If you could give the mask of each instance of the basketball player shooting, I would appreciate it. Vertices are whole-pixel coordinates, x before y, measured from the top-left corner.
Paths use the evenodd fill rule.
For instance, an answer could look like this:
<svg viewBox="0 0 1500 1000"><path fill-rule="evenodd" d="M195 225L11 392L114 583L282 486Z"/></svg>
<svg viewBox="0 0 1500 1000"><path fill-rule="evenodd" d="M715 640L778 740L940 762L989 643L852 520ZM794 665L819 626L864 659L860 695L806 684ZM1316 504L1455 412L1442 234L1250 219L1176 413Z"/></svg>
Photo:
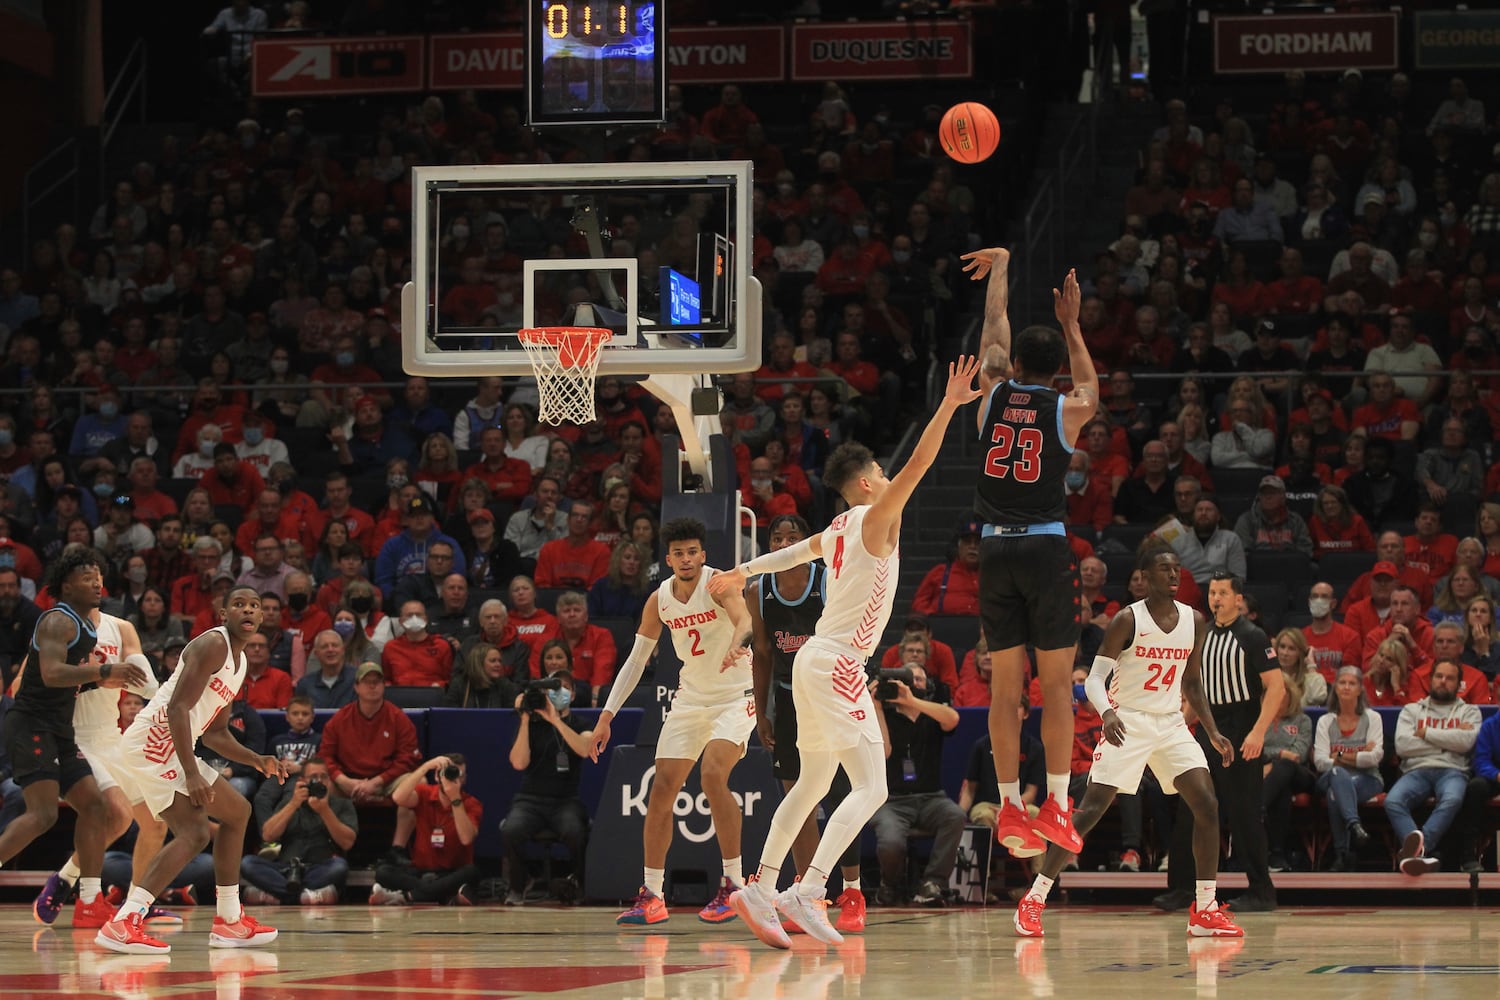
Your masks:
<svg viewBox="0 0 1500 1000"><path fill-rule="evenodd" d="M1243 932L1215 896L1219 854L1217 797L1203 749L1190 732L1181 706L1184 698L1226 767L1234 760L1234 745L1216 729L1201 679L1201 655L1207 628L1203 615L1175 600L1181 569L1177 555L1164 545L1148 546L1137 562L1147 587L1147 597L1123 610L1111 621L1085 684L1088 701L1102 714L1103 737L1094 755L1087 791L1073 818L1080 836L1089 833L1121 790L1135 794L1146 766L1150 767L1167 795L1177 791L1194 816L1194 855L1197 871L1197 896L1190 910L1188 932L1193 937L1243 937ZM1048 895L1069 854L1055 843L1048 847L1040 872L1019 905L1013 922L1018 936L1042 937L1041 915Z"/></svg>
<svg viewBox="0 0 1500 1000"><path fill-rule="evenodd" d="M1055 313L1064 333L1039 325L1027 326L1012 343L1008 318L1008 250L993 248L962 255L973 281L989 279L980 352L980 385L988 400L977 415L980 441L987 446L976 490L975 509L983 525L980 556L980 616L992 663L992 698L989 725L1002 806L997 818L997 840L1019 858L1041 854L1048 840L1076 854L1082 844L1072 821L1068 790L1072 738L1071 675L1081 630L1081 585L1064 524L1066 509L1063 480L1075 440L1098 406L1098 379L1078 322L1081 295L1075 272L1070 269L1061 291L1054 289ZM1030 819L1019 792L1020 721L1013 707L1024 698L1027 672L1026 646L1034 647L1044 706L1041 728L1047 763L1047 797L1035 819ZM1074 390L1066 396L1053 387L1066 358Z"/></svg>
<svg viewBox="0 0 1500 1000"><path fill-rule="evenodd" d="M901 472L889 480L867 447L852 442L838 446L826 462L824 483L841 494L850 507L822 532L795 544L761 556L710 581L710 592L740 590L748 577L762 573L779 573L822 557L828 567L825 606L814 633L796 654L792 674L792 694L799 720L797 740L802 775L775 811L756 877L730 899L735 911L763 943L782 949L791 947L777 910L823 943L839 943L843 938L827 919L824 902L828 877L845 849L886 799L885 744L876 707L867 687L865 666L889 619L900 569L899 542L903 511L916 487L936 457L954 412L981 395L972 385L980 364L976 358L964 357L950 364L946 393ZM824 799L841 764L850 778L850 793L831 815L805 876L787 892L774 894L780 870L809 813Z"/></svg>

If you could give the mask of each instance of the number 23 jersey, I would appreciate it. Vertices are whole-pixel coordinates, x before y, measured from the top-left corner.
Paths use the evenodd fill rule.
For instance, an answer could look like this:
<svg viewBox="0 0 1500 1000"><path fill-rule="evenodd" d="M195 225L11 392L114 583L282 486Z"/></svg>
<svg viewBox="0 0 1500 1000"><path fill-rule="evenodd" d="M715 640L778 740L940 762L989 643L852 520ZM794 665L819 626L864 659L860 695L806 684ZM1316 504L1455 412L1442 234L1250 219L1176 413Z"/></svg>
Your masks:
<svg viewBox="0 0 1500 1000"><path fill-rule="evenodd" d="M1058 391L1049 387L1022 385L1008 379L994 385L985 405L985 417L980 434L981 445L987 448L976 490L975 511L987 522L1002 525L1024 525L1066 521L1066 505L1063 481L1073 447L1063 434L1063 401Z"/></svg>
<svg viewBox="0 0 1500 1000"><path fill-rule="evenodd" d="M1181 714L1181 682L1194 646L1196 632L1193 608L1180 602L1174 602L1179 613L1176 628L1164 631L1147 610L1145 600L1130 605L1135 623L1135 631L1130 644L1119 656L1109 684L1109 698L1114 707L1160 715Z"/></svg>

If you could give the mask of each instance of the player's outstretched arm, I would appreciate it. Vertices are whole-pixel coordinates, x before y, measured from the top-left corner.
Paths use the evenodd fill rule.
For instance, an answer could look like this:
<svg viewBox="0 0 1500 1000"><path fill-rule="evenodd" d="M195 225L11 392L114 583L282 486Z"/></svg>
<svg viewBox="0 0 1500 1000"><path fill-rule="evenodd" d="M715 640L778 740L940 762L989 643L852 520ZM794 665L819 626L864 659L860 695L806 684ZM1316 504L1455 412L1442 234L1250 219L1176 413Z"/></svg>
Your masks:
<svg viewBox="0 0 1500 1000"><path fill-rule="evenodd" d="M1135 634L1134 612L1128 607L1115 616L1106 630L1105 635L1084 685L1086 696L1103 723L1103 734L1106 740L1116 746L1123 745L1127 730L1110 703L1108 692L1108 677L1117 667L1118 658Z"/></svg>
<svg viewBox="0 0 1500 1000"><path fill-rule="evenodd" d="M588 737L590 761L596 762L607 746L611 735L611 723L640 680L645 666L654 652L662 630L658 594L653 592L645 603L632 650L614 678L607 701Z"/></svg>
<svg viewBox="0 0 1500 1000"><path fill-rule="evenodd" d="M911 496L937 456L954 413L962 406L978 398L982 393L973 385L980 361L974 356L962 356L955 362L950 362L946 392L906 463L891 481L890 486L865 516L862 528L864 542L868 551L875 555L890 552L891 537Z"/></svg>
<svg viewBox="0 0 1500 1000"><path fill-rule="evenodd" d="M962 255L961 259L967 262L962 268L973 281L988 280L983 324L978 355L982 364L979 374L980 389L987 393L993 385L1011 375L1011 330L1008 318L1008 267L1010 252L1003 248L987 248Z"/></svg>
<svg viewBox="0 0 1500 1000"><path fill-rule="evenodd" d="M747 581L750 577L761 574L782 572L823 557L823 547L822 532L798 542L774 551L765 553L732 569L717 571L708 582L708 590L711 596L717 598L731 591L743 592Z"/></svg>
<svg viewBox="0 0 1500 1000"><path fill-rule="evenodd" d="M1069 366L1073 390L1063 401L1063 425L1068 444L1076 440L1083 427L1096 413L1099 401L1098 375L1078 321L1081 302L1081 291L1076 278L1076 270L1070 269L1061 290L1054 288L1055 314L1061 326L1068 352Z"/></svg>
<svg viewBox="0 0 1500 1000"><path fill-rule="evenodd" d="M1206 620L1201 613L1194 611L1195 635L1194 646L1183 675L1183 692L1185 700L1214 747L1220 752L1223 766L1228 766L1233 762L1235 753L1232 743L1217 730L1209 703L1203 688L1201 674L1201 653L1207 633Z"/></svg>

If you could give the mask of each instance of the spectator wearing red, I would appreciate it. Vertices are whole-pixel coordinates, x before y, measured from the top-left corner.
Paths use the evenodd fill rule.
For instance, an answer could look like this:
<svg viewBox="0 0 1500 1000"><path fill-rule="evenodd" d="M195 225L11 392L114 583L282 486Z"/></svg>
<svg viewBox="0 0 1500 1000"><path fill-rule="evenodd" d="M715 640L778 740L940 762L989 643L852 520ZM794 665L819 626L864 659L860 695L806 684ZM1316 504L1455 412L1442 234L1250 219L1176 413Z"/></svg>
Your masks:
<svg viewBox="0 0 1500 1000"><path fill-rule="evenodd" d="M903 634L900 640L890 646L882 655L880 666L889 669L899 667L902 662L902 649L906 641L914 637L919 638L924 642L926 649L925 668L930 676L936 677L952 689L957 686L959 679L956 659L952 646L933 637L930 624L925 617L914 614L908 617L903 626Z"/></svg>
<svg viewBox="0 0 1500 1000"><path fill-rule="evenodd" d="M1310 474L1317 482L1326 483L1332 481L1332 469L1316 455L1314 445L1314 435L1311 426L1305 423L1292 423L1288 431L1288 444L1285 462L1274 470L1275 475L1289 481L1293 475L1292 468L1296 465L1301 473Z"/></svg>
<svg viewBox="0 0 1500 1000"><path fill-rule="evenodd" d="M1415 441L1421 427L1421 414L1412 400L1397 396L1395 382L1391 375L1384 372L1373 372L1368 379L1369 401L1355 409L1352 421L1352 433L1369 437L1378 437L1392 442Z"/></svg>
<svg viewBox="0 0 1500 1000"><path fill-rule="evenodd" d="M1161 310L1155 305L1142 305L1133 313L1132 332L1123 337L1119 346L1118 357L1122 365L1133 366L1157 367L1164 370L1172 368L1179 349L1177 342L1167 332ZM1124 368L1116 368L1114 375L1130 375ZM1133 391L1133 378L1130 385Z"/></svg>
<svg viewBox="0 0 1500 1000"><path fill-rule="evenodd" d="M235 506L248 514L255 505L256 499L265 488L264 481L253 466L239 458L232 443L222 442L214 447L214 467L206 473L200 481L215 506Z"/></svg>
<svg viewBox="0 0 1500 1000"><path fill-rule="evenodd" d="M737 84L726 84L721 90L720 103L706 112L702 118L700 130L716 145L734 147L745 143L749 125L759 121L758 116L743 103L742 92Z"/></svg>
<svg viewBox="0 0 1500 1000"><path fill-rule="evenodd" d="M1227 272L1215 284L1209 300L1213 303L1221 302L1227 305L1235 316L1256 317L1262 314L1266 286L1256 278L1250 270L1247 257L1243 251L1235 250L1230 253Z"/></svg>
<svg viewBox="0 0 1500 1000"><path fill-rule="evenodd" d="M1064 476L1065 493L1069 525L1089 525L1097 532L1102 532L1113 520L1113 505L1108 486L1104 483L1096 481L1090 476L1090 456L1085 450L1075 450L1070 457L1068 469Z"/></svg>
<svg viewBox="0 0 1500 1000"><path fill-rule="evenodd" d="M1261 302L1262 310L1267 313L1289 315L1312 315L1322 308L1324 293L1323 282L1315 276L1306 275L1303 271L1303 254L1295 247L1285 247L1278 262L1279 275L1276 280L1264 286Z"/></svg>
<svg viewBox="0 0 1500 1000"><path fill-rule="evenodd" d="M378 555L380 545L375 528L375 520L370 514L352 505L352 487L345 473L338 471L329 474L325 482L323 515L328 519L337 519L344 522L350 540L361 547L368 559Z"/></svg>
<svg viewBox="0 0 1500 1000"><path fill-rule="evenodd" d="M515 629L518 637L531 648L530 663L535 667L541 666L540 651L545 643L560 636L560 626L553 614L536 605L536 586L532 579L519 574L510 581L508 592L510 601L509 622Z"/></svg>
<svg viewBox="0 0 1500 1000"><path fill-rule="evenodd" d="M1332 684L1341 666L1361 666L1363 661L1363 636L1349 627L1334 620L1335 591L1330 583L1319 581L1309 589L1308 610L1311 620L1302 630L1311 650L1317 670Z"/></svg>
<svg viewBox="0 0 1500 1000"><path fill-rule="evenodd" d="M524 460L510 457L505 451L505 433L500 427L487 427L480 433L479 444L482 459L462 472L462 480L478 479L485 483L492 496L512 507L518 506L531 491L532 475L529 463Z"/></svg>
<svg viewBox="0 0 1500 1000"><path fill-rule="evenodd" d="M246 640L243 647L246 669L245 679L239 697L252 708L259 710L280 710L285 708L293 693L293 683L289 673L274 667L270 664L270 646L267 637L257 632Z"/></svg>
<svg viewBox="0 0 1500 1000"><path fill-rule="evenodd" d="M982 526L979 521L970 521L958 531L955 556L952 561L935 566L924 576L912 604L912 612L922 615L977 615L979 611L978 591L979 587L978 571Z"/></svg>
<svg viewBox="0 0 1500 1000"><path fill-rule="evenodd" d="M407 600L399 607L401 633L388 641L381 652L382 671L394 685L409 687L447 687L452 677L453 647L445 638L428 632L428 612L421 601Z"/></svg>
<svg viewBox="0 0 1500 1000"><path fill-rule="evenodd" d="M810 481L802 466L792 460L785 442L779 438L773 438L765 443L761 453L769 462L773 471L773 483L780 489L791 495L796 502L799 513L805 517L810 514L814 498Z"/></svg>
<svg viewBox="0 0 1500 1000"><path fill-rule="evenodd" d="M1089 422L1083 431L1084 441L1090 461L1090 482L1102 485L1113 498L1131 470L1128 460L1114 451L1111 424L1105 419L1097 418Z"/></svg>
<svg viewBox="0 0 1500 1000"><path fill-rule="evenodd" d="M1379 645L1365 670L1364 684L1366 699L1371 707L1401 707L1413 701L1408 662L1409 656L1407 648L1399 639L1388 638Z"/></svg>
<svg viewBox="0 0 1500 1000"><path fill-rule="evenodd" d="M381 667L373 662L360 664L355 673L355 701L339 709L322 730L319 754L327 760L331 777L342 792L354 800L357 805L390 804L389 793L397 781L420 762L416 729L405 712L385 699L385 680ZM404 846L405 839L398 821L398 843Z"/></svg>
<svg viewBox="0 0 1500 1000"><path fill-rule="evenodd" d="M1309 531L1313 541L1315 559L1330 552L1374 551L1375 542L1366 521L1350 504L1343 487L1328 485L1319 492L1316 506L1309 521Z"/></svg>
<svg viewBox="0 0 1500 1000"><path fill-rule="evenodd" d="M1388 638L1398 639L1408 652L1408 674L1432 660L1433 627L1422 615L1416 592L1410 587L1398 583L1392 590L1389 602L1389 613L1382 623L1364 633L1363 653L1364 665L1368 669L1370 662L1381 642Z"/></svg>
<svg viewBox="0 0 1500 1000"><path fill-rule="evenodd" d="M1391 561L1383 560L1376 563L1373 569L1360 578L1366 581L1366 596L1351 601L1347 593L1342 609L1345 625L1361 636L1360 660L1363 664L1363 636L1380 627L1388 617L1390 596L1397 585L1399 569Z"/></svg>
<svg viewBox="0 0 1500 1000"><path fill-rule="evenodd" d="M1203 490L1212 491L1214 487L1212 476L1206 465L1186 449L1185 437L1179 423L1170 420L1162 423L1158 428L1157 439L1167 450L1167 475L1176 482L1187 476L1196 481ZM1145 475L1145 467L1139 467L1132 473L1136 478Z"/></svg>
<svg viewBox="0 0 1500 1000"><path fill-rule="evenodd" d="M569 510L567 520L567 533L563 538L544 543L538 553L535 580L536 586L542 588L561 588L566 587L586 589L607 573L611 548L593 539L591 527L594 511L593 502L577 499Z"/></svg>
<svg viewBox="0 0 1500 1000"><path fill-rule="evenodd" d="M580 707L587 707L595 698L597 692L612 681L619 656L610 630L589 623L587 594L577 591L569 591L559 595L556 605L556 616L560 632L559 637L568 647L572 662L572 671L576 681L588 685L589 699L581 702Z"/></svg>
<svg viewBox="0 0 1500 1000"><path fill-rule="evenodd" d="M199 441L198 430L209 424L215 425L220 432L219 441L233 445L242 441L242 433L248 414L244 407L234 403L224 403L220 386L210 378L199 379L198 388L193 399L191 412L180 428L175 449L172 457L174 462L196 449Z"/></svg>
<svg viewBox="0 0 1500 1000"><path fill-rule="evenodd" d="M313 602L314 593L311 576L299 571L288 575L285 582L286 605L281 614L281 628L290 634L294 642L300 642L305 652L311 650L315 638L320 632L334 629L331 617Z"/></svg>
<svg viewBox="0 0 1500 1000"><path fill-rule="evenodd" d="M1108 597L1103 590L1107 580L1107 565L1095 556L1089 556L1079 561L1080 581L1080 601L1085 622L1105 629L1121 607L1120 603Z"/></svg>
<svg viewBox="0 0 1500 1000"><path fill-rule="evenodd" d="M217 573L223 550L218 541L206 535L198 538L192 546L193 573L178 578L171 585L169 604L171 613L175 616L191 619L210 606L213 594L212 581Z"/></svg>
<svg viewBox="0 0 1500 1000"><path fill-rule="evenodd" d="M1457 340L1470 328L1477 326L1483 329L1494 330L1500 327L1500 312L1487 302L1484 282L1480 277L1470 274L1463 278L1461 289L1461 301L1454 305L1449 315L1449 334L1452 339Z"/></svg>
<svg viewBox="0 0 1500 1000"><path fill-rule="evenodd" d="M132 460L129 465L128 480L128 492L135 505L135 518L154 529L162 518L177 514L177 505L171 496L157 488L158 470L154 460L143 455Z"/></svg>
<svg viewBox="0 0 1500 1000"><path fill-rule="evenodd" d="M1446 661L1459 665L1461 673L1457 695L1466 703L1474 705L1487 705L1495 703L1490 682L1483 672L1474 666L1463 662L1465 642L1463 625L1452 621L1439 623L1433 627L1432 648L1432 659L1418 667L1410 670L1407 688L1412 702L1429 696L1432 670L1436 663Z"/></svg>
<svg viewBox="0 0 1500 1000"><path fill-rule="evenodd" d="M617 440L620 446L619 461L629 475L629 488L632 498L653 507L661 503L662 477L662 459L660 447L656 440L648 435L644 421L627 421L620 427Z"/></svg>
<svg viewBox="0 0 1500 1000"><path fill-rule="evenodd" d="M751 461L748 475L741 486L742 503L754 514L757 526L763 528L768 526L771 520L779 516L800 513L796 497L788 490L785 479L778 474L776 464L763 453Z"/></svg>
<svg viewBox="0 0 1500 1000"><path fill-rule="evenodd" d="M788 392L804 394L811 389L812 383L805 381L790 382L778 380L818 378L821 373L808 362L795 360L796 342L790 333L781 332L772 337L768 352L768 361L755 372L756 396L773 407L777 406Z"/></svg>
<svg viewBox="0 0 1500 1000"><path fill-rule="evenodd" d="M352 334L343 334L336 338L333 345L332 360L313 368L311 382L329 386L364 385L384 381L374 368L360 362L359 343ZM389 406L389 393L382 389L370 389L369 394Z"/></svg>
<svg viewBox="0 0 1500 1000"><path fill-rule="evenodd" d="M1406 565L1425 574L1429 583L1435 585L1438 580L1448 575L1455 563L1458 540L1456 536L1442 532L1442 505L1428 501L1421 505L1415 523L1416 533L1403 539Z"/></svg>
<svg viewBox="0 0 1500 1000"><path fill-rule="evenodd" d="M988 708L991 703L992 682L991 663L986 643L981 635L975 649L967 653L959 673L960 681L953 689L952 704L954 708Z"/></svg>
<svg viewBox="0 0 1500 1000"><path fill-rule="evenodd" d="M1375 547L1377 563L1372 570L1356 578L1344 596L1340 606L1346 617L1356 603L1371 595L1373 591L1372 582L1382 564L1387 565L1400 584L1410 587L1417 593L1422 607L1430 607L1432 600L1432 582L1424 571L1406 564L1405 539L1396 531L1386 531L1377 536Z"/></svg>
<svg viewBox="0 0 1500 1000"><path fill-rule="evenodd" d="M285 542L298 541L309 551L317 547L316 535L309 539L306 533L309 527L304 518L292 511L283 511L281 494L277 490L263 488L257 495L251 516L242 522L236 532L235 541L236 548L242 552L252 552L256 539L264 535L270 535Z"/></svg>
<svg viewBox="0 0 1500 1000"><path fill-rule="evenodd" d="M1419 247L1409 251L1406 256L1403 274L1391 290L1390 303L1394 309L1445 314L1449 312L1449 298L1442 281L1442 271L1430 270L1429 259L1426 251Z"/></svg>
<svg viewBox="0 0 1500 1000"><path fill-rule="evenodd" d="M1229 188L1225 185L1218 162L1208 157L1200 157L1193 163L1188 185L1183 191L1177 205L1173 206L1179 215L1186 217L1191 207L1200 202L1207 207L1211 218L1230 205L1231 199Z"/></svg>
<svg viewBox="0 0 1500 1000"><path fill-rule="evenodd" d="M1376 310L1388 304L1391 289L1386 280L1373 270L1374 250L1369 242L1357 241L1348 248L1347 255L1349 269L1331 278L1327 285L1327 293L1331 296L1340 296L1349 291L1358 293L1367 309Z"/></svg>
<svg viewBox="0 0 1500 1000"><path fill-rule="evenodd" d="M852 297L861 295L874 268L867 258L861 255L858 241L851 235L846 235L838 242L834 252L830 254L818 270L815 281L817 286L827 296Z"/></svg>

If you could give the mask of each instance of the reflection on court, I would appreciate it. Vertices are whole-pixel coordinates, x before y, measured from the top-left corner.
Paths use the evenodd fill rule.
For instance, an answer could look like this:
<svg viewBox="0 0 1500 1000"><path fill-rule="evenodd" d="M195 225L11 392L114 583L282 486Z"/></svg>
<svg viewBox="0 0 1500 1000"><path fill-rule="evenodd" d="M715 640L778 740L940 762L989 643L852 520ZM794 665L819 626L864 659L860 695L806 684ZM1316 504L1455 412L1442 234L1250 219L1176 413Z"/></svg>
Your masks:
<svg viewBox="0 0 1500 1000"><path fill-rule="evenodd" d="M1187 939L1183 916L1142 909L1055 907L1048 914L1048 938L1022 941L1012 936L1010 909L871 910L869 932L830 949L799 935L791 951L772 952L735 925L707 926L686 909L644 934L619 934L608 908L373 909L351 905L324 909L260 908L254 912L283 932L271 949L209 952L206 938L213 911L199 907L181 930L164 935L174 946L170 957L109 955L91 945L92 932L73 932L64 925L40 930L24 906L0 906L0 997L33 999L170 997L221 1000L352 1000L363 997L417 1000L530 997L818 999L828 998L1107 997L1390 997L1418 995L1439 1000L1496 996L1500 989L1500 922L1494 909L1293 909L1243 916L1245 940Z"/></svg>

